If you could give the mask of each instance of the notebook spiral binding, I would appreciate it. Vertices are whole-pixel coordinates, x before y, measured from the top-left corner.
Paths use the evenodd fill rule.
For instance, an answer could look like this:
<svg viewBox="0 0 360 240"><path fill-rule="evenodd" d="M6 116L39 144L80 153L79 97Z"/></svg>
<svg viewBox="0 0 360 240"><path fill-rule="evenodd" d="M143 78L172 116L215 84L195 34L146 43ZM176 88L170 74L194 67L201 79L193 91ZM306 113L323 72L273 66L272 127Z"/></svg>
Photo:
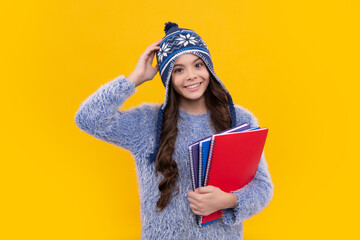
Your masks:
<svg viewBox="0 0 360 240"><path fill-rule="evenodd" d="M211 168L213 154L213 150L216 142L215 137L212 137L209 153L208 161L207 164L206 173L205 177L204 186L207 186L208 182L209 172Z"/></svg>
<svg viewBox="0 0 360 240"><path fill-rule="evenodd" d="M191 148L187 149L189 150L189 156L190 166L192 181L193 179L192 184L193 190L195 190L195 175L193 165L193 158Z"/></svg>
<svg viewBox="0 0 360 240"><path fill-rule="evenodd" d="M198 175L199 179L199 187L201 187L202 177L202 169L203 153L202 155L203 147L201 143L199 145L199 177Z"/></svg>
<svg viewBox="0 0 360 240"><path fill-rule="evenodd" d="M193 165L193 158L191 148L188 148L189 156L190 166L192 181L192 185L194 192L195 190L195 177ZM200 217L201 216L195 215L195 216L196 220L199 224L200 220L199 221Z"/></svg>

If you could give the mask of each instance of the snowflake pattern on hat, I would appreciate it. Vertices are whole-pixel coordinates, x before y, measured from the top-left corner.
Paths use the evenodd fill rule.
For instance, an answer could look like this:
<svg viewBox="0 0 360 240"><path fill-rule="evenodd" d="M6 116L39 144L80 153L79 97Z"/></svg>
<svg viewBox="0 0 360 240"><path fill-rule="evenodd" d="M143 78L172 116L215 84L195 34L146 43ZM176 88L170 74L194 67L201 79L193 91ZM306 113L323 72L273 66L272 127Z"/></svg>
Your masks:
<svg viewBox="0 0 360 240"><path fill-rule="evenodd" d="M158 53L158 57L161 62L163 58L163 57L167 57L169 55L167 55L169 52L171 48L168 47L169 43L164 44L159 50Z"/></svg>
<svg viewBox="0 0 360 240"><path fill-rule="evenodd" d="M175 39L179 41L177 44L179 45L184 44L184 47L186 47L189 43L193 45L197 45L196 44L198 41L195 36L190 35L190 33L189 33L185 36L181 34L179 34L179 38Z"/></svg>

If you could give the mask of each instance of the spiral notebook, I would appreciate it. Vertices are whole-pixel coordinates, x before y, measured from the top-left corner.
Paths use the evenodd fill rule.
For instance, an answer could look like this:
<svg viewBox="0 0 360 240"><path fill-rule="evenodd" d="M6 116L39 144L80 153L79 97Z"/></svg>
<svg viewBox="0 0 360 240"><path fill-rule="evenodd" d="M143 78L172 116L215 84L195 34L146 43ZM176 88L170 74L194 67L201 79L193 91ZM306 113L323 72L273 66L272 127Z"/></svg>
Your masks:
<svg viewBox="0 0 360 240"><path fill-rule="evenodd" d="M197 141L198 142L193 143L188 147L189 155L189 160L192 180L192 184L193 190L194 190L203 184L205 176L206 165L207 161L207 156L210 148L210 144L211 136L202 139ZM250 125L248 123L244 123L233 128L223 131L217 134L225 134L229 132L231 132L242 131L250 128ZM205 156L206 158L202 157Z"/></svg>
<svg viewBox="0 0 360 240"><path fill-rule="evenodd" d="M211 141L211 136L209 137L199 141L199 149L198 147L199 155L199 177L199 185L198 187L204 186L205 177L206 169L209 153ZM248 123L245 123L224 131L217 134L215 135L220 135L229 133L234 132L238 132L246 130L252 129Z"/></svg>
<svg viewBox="0 0 360 240"><path fill-rule="evenodd" d="M189 160L191 175L192 186L193 190L201 186L203 186L205 178L205 173L210 145L211 136L200 140L188 146L189 156ZM224 131L217 134L225 134L229 132L243 131L244 130L249 129L250 125L247 123L245 123ZM200 216L196 215L196 220L200 225Z"/></svg>
<svg viewBox="0 0 360 240"><path fill-rule="evenodd" d="M218 187L223 191L228 192L242 188L252 180L256 173L264 147L268 131L267 127L258 129L246 130L245 131L212 135L204 182L204 186L212 185ZM222 217L222 211L218 211L206 216L200 216L197 218L200 227L204 226Z"/></svg>

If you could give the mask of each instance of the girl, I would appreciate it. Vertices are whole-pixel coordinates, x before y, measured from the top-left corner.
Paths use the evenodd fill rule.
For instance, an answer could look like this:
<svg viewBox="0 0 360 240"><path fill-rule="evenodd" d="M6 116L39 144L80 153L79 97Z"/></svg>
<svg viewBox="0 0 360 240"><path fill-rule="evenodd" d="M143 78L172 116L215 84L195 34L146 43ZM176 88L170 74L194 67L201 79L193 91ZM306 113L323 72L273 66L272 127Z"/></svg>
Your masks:
<svg viewBox="0 0 360 240"><path fill-rule="evenodd" d="M246 122L256 127L258 121L248 110L233 104L231 96L215 73L208 48L198 34L191 30L179 28L177 24L168 22L165 27L166 36L148 47L141 56L134 71L125 78L122 74L100 88L82 103L74 119L79 128L97 138L129 150L134 156L138 180L141 206L141 239L243 239L243 221L264 209L272 199L273 185L264 156L262 156L254 179L247 185L239 190L227 193L214 186L201 187L193 191L191 187L191 179L187 148L189 144L215 133ZM165 87L165 100L161 106L154 104L144 104L126 111L118 110L127 98L135 92L135 88L145 82L153 79L158 71ZM201 228L198 227L194 214L205 216L222 208L224 214L222 219ZM157 63L153 68L152 63L156 53Z"/></svg>

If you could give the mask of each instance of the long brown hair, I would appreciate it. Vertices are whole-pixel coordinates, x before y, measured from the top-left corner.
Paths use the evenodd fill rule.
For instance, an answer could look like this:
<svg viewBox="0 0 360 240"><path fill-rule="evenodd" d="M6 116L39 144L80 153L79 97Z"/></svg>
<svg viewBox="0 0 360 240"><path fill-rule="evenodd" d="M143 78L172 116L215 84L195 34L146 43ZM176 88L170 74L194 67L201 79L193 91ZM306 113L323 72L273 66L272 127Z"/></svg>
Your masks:
<svg viewBox="0 0 360 240"><path fill-rule="evenodd" d="M159 172L164 176L158 187L160 193L160 197L156 205L158 209L158 212L162 211L168 204L170 202L171 194L174 189L177 191L175 197L179 192L176 182L179 175L177 165L172 156L175 149L175 143L178 131L177 126L179 108L180 96L173 88L170 79L169 96L168 94L169 101L164 113L160 138L160 145L156 160L155 166L156 176ZM205 92L205 100L207 109L210 111L211 124L216 133L227 129L231 127L231 116L228 107L228 100L225 92L222 86L218 82L214 80L210 73L210 78L209 85Z"/></svg>

